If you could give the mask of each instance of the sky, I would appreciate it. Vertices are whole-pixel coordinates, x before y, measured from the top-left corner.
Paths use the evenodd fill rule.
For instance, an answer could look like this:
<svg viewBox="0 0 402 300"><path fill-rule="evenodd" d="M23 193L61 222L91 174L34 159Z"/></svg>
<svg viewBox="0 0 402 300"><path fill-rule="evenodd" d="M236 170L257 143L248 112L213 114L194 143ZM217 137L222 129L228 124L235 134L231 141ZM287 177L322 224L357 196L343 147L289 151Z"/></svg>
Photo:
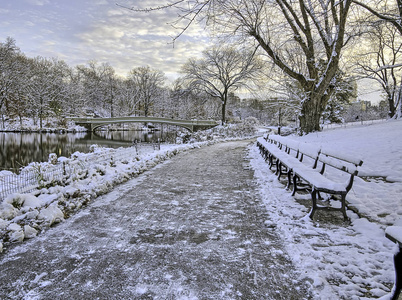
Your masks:
<svg viewBox="0 0 402 300"><path fill-rule="evenodd" d="M56 58L66 61L71 67L86 63L91 60L95 60L100 63L108 63L115 69L117 74L125 77L132 68L147 66L164 72L169 79L176 79L181 66L191 57L200 56L202 51L207 45L209 41L206 31L197 24L192 27L172 45L172 39L181 31L168 24L175 20L178 12L173 9L148 13L132 11L121 7L116 4L130 7L143 8L161 5L161 1L153 0L4 0L0 0L0 41L4 42L8 36L14 38L18 47L29 57L43 56L49 58Z"/></svg>
<svg viewBox="0 0 402 300"><path fill-rule="evenodd" d="M169 9L148 13L131 11L120 6L140 8L156 7L165 4L164 0L0 0L0 42L4 42L7 37L13 37L23 53L29 57L42 56L48 58L57 58L65 61L72 67L85 64L92 60L102 63L109 63L115 70L118 75L125 77L133 68L145 66L164 72L168 79L172 81L180 76L180 68L191 57L200 57L203 50L212 43L204 26L195 23L172 45L173 38L180 34L180 29L173 28L169 23L176 20L178 12L173 9ZM359 84L359 98L377 103L381 98L376 85L371 81L367 84Z"/></svg>

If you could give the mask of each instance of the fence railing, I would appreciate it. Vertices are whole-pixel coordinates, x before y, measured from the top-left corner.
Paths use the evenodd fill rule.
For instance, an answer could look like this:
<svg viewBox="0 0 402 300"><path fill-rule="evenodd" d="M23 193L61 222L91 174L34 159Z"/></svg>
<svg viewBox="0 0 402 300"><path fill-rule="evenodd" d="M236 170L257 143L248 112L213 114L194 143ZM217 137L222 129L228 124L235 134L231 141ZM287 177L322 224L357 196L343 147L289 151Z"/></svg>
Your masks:
<svg viewBox="0 0 402 300"><path fill-rule="evenodd" d="M377 120L364 120L353 122L340 123L338 124L336 123L326 124L322 126L322 129L326 130L331 129L340 128L353 127L351 126L367 125L381 123L385 122L387 120L385 119L379 119Z"/></svg>
<svg viewBox="0 0 402 300"><path fill-rule="evenodd" d="M149 144L137 143L133 147L114 149L106 149L102 151L79 156L74 159L69 159L56 165L40 163L25 168L18 174L11 174L3 176L0 175L0 202L8 196L14 193L18 193L22 194L32 192L40 188L50 182L62 182L65 178L69 178L73 176L78 176L95 165L108 164L108 163L132 159L135 156L139 156L144 155L160 148L160 144Z"/></svg>

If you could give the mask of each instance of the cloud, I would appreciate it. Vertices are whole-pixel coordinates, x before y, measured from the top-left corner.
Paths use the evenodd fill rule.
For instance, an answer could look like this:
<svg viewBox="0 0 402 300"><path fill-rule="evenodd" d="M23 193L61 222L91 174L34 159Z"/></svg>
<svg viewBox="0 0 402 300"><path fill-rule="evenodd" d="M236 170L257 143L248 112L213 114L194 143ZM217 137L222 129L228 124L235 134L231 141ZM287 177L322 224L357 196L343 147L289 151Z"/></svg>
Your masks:
<svg viewBox="0 0 402 300"><path fill-rule="evenodd" d="M149 13L134 12L118 7L114 7L102 13L101 21L97 18L85 32L77 34L83 47L101 62L109 62L116 70L120 75L125 75L133 68L148 65L152 68L157 69L166 73L171 78L177 77L181 67L191 56L198 56L201 52L209 43L208 36L203 29L196 24L177 41L173 47L172 40L180 32L168 24L176 18L176 15L168 11L160 11Z"/></svg>
<svg viewBox="0 0 402 300"><path fill-rule="evenodd" d="M130 70L136 67L148 65L152 68L162 71L170 78L176 78L182 65L192 56L199 56L202 50L210 43L207 32L203 27L195 23L172 45L173 38L180 34L180 29L174 28L169 24L177 19L177 11L171 9L156 11L149 13L134 12L117 6L115 2L129 6L153 7L161 4L158 0L71 0L67 1L25 0L25 4L18 1L11 1L7 7L7 11L0 10L1 25L0 30L0 37L3 41L8 36L15 38L22 51L32 58L36 56L55 57L65 60L72 67L93 60L103 63L109 63L119 75L126 76Z"/></svg>
<svg viewBox="0 0 402 300"><path fill-rule="evenodd" d="M31 5L39 6L43 6L44 5L49 4L49 0L25 0L25 2Z"/></svg>

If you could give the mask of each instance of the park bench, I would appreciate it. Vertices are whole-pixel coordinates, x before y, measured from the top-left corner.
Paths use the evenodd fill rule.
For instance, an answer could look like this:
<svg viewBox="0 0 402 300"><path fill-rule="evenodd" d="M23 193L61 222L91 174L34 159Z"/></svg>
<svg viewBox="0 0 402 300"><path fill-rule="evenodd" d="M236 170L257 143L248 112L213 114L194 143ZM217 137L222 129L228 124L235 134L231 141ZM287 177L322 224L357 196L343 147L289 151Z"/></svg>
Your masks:
<svg viewBox="0 0 402 300"><path fill-rule="evenodd" d="M257 143L258 146L262 155L268 163L271 170L274 165L276 168L275 174L280 178L283 174L287 174L288 178L288 183L287 187L289 187L291 180L291 169L287 166L290 165L290 160L294 159L294 164L298 158L290 156L290 151L297 151L297 144L288 143L280 138L280 136L274 136L274 138L260 139Z"/></svg>
<svg viewBox="0 0 402 300"><path fill-rule="evenodd" d="M399 250L394 256L395 273L396 273L395 277L395 281L394 288L393 288L391 300L396 300L398 299L402 289L402 250L401 252L402 246L402 226L391 226L386 229L385 233L387 238L394 242L398 244L399 248Z"/></svg>
<svg viewBox="0 0 402 300"><path fill-rule="evenodd" d="M276 136L270 136L265 139L258 139L260 150L268 159L270 163L270 167L275 164L278 178L283 174L287 174L288 178L287 188L293 183L293 196L299 190L307 188L310 191L312 199L312 209L310 213L311 220L317 210L337 210L342 212L345 220L348 219L346 212L346 196L351 189L353 184L354 178L358 173L357 168L363 164L362 160L357 158L339 154L327 149L321 149L313 146L307 143L297 143L287 138ZM342 207L338 208L317 205L317 197L321 198L320 192L329 194L333 196L339 195ZM336 177L331 178L327 176L326 171L328 167L341 171ZM348 178L343 182L339 182L339 177L344 178L343 174L348 174Z"/></svg>
<svg viewBox="0 0 402 300"><path fill-rule="evenodd" d="M293 195L298 191L298 181L306 182L310 188L313 206L310 216L311 220L317 210L337 210L342 212L345 220L349 220L346 213L346 197L353 185L354 177L358 175L358 168L364 163L361 159L344 155L331 150L322 148L319 151L316 162L313 168L300 164L293 167ZM317 196L320 197L320 192L340 197L341 207L337 208L317 205ZM336 179L330 178L326 176L326 170L329 167L342 172L337 173ZM342 181L338 178L343 178L346 173L348 178L344 181Z"/></svg>
<svg viewBox="0 0 402 300"><path fill-rule="evenodd" d="M320 149L312 146L306 143L300 143L284 137L273 135L263 140L259 138L257 144L263 157L268 161L271 170L274 165L276 168L275 173L278 177L279 180L282 175L287 175L288 181L286 187L289 188L292 183L292 173L293 167L300 165L304 166L305 163L310 163L312 168L316 168L317 160ZM311 161L306 162L306 158Z"/></svg>

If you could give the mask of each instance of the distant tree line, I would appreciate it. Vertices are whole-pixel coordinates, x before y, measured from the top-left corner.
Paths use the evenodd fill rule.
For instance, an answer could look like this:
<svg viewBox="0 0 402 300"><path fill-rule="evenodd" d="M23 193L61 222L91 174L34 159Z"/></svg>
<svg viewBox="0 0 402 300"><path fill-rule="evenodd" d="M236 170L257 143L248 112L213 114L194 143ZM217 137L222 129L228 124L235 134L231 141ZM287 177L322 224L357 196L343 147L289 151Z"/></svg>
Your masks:
<svg viewBox="0 0 402 300"><path fill-rule="evenodd" d="M215 48L204 53L207 60L191 60L183 68L183 72L188 74L168 86L164 73L146 66L133 68L126 77L118 76L111 65L90 60L87 64L69 67L66 62L53 58L36 57L32 58L25 56L17 46L14 39L8 37L5 42L0 44L0 114L3 127L6 120L17 119L22 123L23 118L32 118L36 124L43 128L48 117L59 118L60 125L64 125L68 116L112 117L123 116L149 116L184 119L216 119L226 123L226 103L230 92L246 84L245 81L251 79L258 69L254 56L250 53L248 60L244 60L243 53L227 47L218 52ZM220 77L213 72L222 67L226 72ZM205 73L196 75L197 68Z"/></svg>
<svg viewBox="0 0 402 300"><path fill-rule="evenodd" d="M30 117L41 126L48 116L59 117L61 123L65 121L64 116L90 115L109 116L138 115L190 119L217 119L223 123L252 115L269 124L292 122L304 133L320 130L323 123L348 121L366 116L396 118L402 116L402 43L401 14L402 0L301 0L297 1L281 0L268 1L262 0L228 0L224 1L206 0L178 0L169 5L136 11L150 11L175 7L179 13L175 26L183 25L182 31L178 32L177 38L187 30L192 22L206 21L207 27L218 37L217 45L204 51L202 58L189 60L182 68L183 76L168 87L164 74L147 66L134 67L126 77L117 76L112 66L106 63L89 62L85 65L70 67L63 61L41 57L29 58L22 54L12 37L0 44L0 113L3 123L7 118L20 119ZM377 81L384 95L384 100L377 109L364 105L366 99L357 95L356 80L369 79ZM248 99L239 99L235 94L246 89L257 93ZM359 100L361 105L350 105L351 100Z"/></svg>

